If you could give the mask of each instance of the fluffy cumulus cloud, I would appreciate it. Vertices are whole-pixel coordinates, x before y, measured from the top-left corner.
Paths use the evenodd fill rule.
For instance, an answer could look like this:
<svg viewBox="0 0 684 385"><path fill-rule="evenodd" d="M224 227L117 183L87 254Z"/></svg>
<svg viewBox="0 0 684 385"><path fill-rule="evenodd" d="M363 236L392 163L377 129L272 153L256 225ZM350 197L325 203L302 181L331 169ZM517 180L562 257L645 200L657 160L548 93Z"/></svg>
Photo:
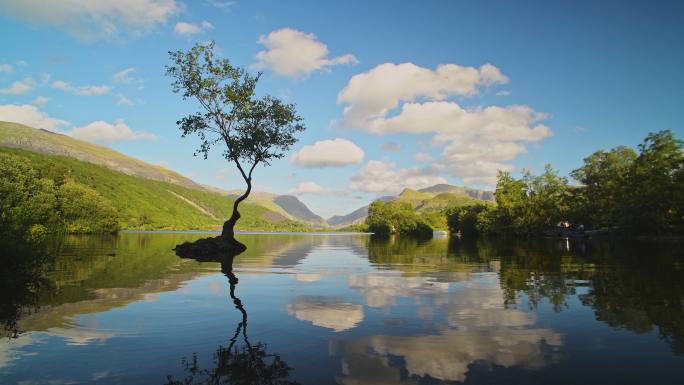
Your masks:
<svg viewBox="0 0 684 385"><path fill-rule="evenodd" d="M538 141L550 135L552 130L539 122L548 117L527 106L518 105L465 108L452 99L476 94L484 87L507 83L508 79L497 67L487 64L477 67L466 67L453 64L439 65L433 70L410 63L397 64L385 63L366 72L354 76L338 95L338 101L346 105L343 118L334 124L339 127L356 128L379 135L400 133L433 135L433 144L442 149L442 155L435 163L446 172L470 184L493 184L497 170L512 170L510 162L528 150L526 144Z"/></svg>
<svg viewBox="0 0 684 385"><path fill-rule="evenodd" d="M0 63L0 73L8 73L13 71L13 67L9 64L4 63Z"/></svg>
<svg viewBox="0 0 684 385"><path fill-rule="evenodd" d="M101 0L97 1L85 0L53 1L29 0L0 0L0 9L4 14L39 25L49 25L64 29L76 36L85 40L91 40L103 38L113 38L125 35L138 36L153 29L158 25L166 23L169 18L181 11L181 5L175 0Z"/></svg>
<svg viewBox="0 0 684 385"><path fill-rule="evenodd" d="M329 167L340 167L352 164L359 164L363 161L364 151L354 143L348 140L340 138L318 141L311 145L305 146L293 155L292 162L299 166L308 168Z"/></svg>
<svg viewBox="0 0 684 385"><path fill-rule="evenodd" d="M16 105L10 104L8 105L0 105L0 121L6 121L20 123L31 127L44 129L68 135L86 141L104 143L108 144L119 141L146 140L156 139L155 135L146 132L132 130L122 119L116 120L113 124L103 121L95 121L81 127L69 128L73 126L68 121L51 117L44 112L39 110L35 105Z"/></svg>
<svg viewBox="0 0 684 385"><path fill-rule="evenodd" d="M397 193L406 188L419 189L442 183L447 183L447 180L439 175L440 171L437 167L432 166L424 167L413 167L401 169L396 169L396 163L375 160L371 160L357 173L350 178L350 190L379 193Z"/></svg>
<svg viewBox="0 0 684 385"><path fill-rule="evenodd" d="M0 88L0 93L5 94L23 94L30 91L34 89L37 83L30 77L26 77L22 79L15 81L9 86L5 88Z"/></svg>
<svg viewBox="0 0 684 385"><path fill-rule="evenodd" d="M288 193L296 195L308 194L312 194L323 195L330 193L330 191L324 187L315 182L311 181L306 181L298 184L296 188L288 190Z"/></svg>
<svg viewBox="0 0 684 385"><path fill-rule="evenodd" d="M67 82L61 80L57 80L52 83L52 87L59 90L72 93L78 96L91 96L107 94L113 89L109 86L103 85L94 85L78 86L74 86Z"/></svg>
<svg viewBox="0 0 684 385"><path fill-rule="evenodd" d="M257 53L256 57L257 61L253 66L257 69L269 69L279 75L295 78L303 78L315 71L327 70L332 66L344 64L357 65L358 61L354 55L348 54L330 58L327 45L318 40L316 35L289 28L283 28L272 32L259 38L259 43L267 48Z"/></svg>
<svg viewBox="0 0 684 385"><path fill-rule="evenodd" d="M50 99L46 97L42 96L37 96L32 102L32 104L37 105L43 105L47 103Z"/></svg>
<svg viewBox="0 0 684 385"><path fill-rule="evenodd" d="M213 24L205 20L200 23L180 22L176 23L174 30L175 33L182 36L191 36L210 30L214 28Z"/></svg>
<svg viewBox="0 0 684 385"><path fill-rule="evenodd" d="M84 126L74 128L65 133L75 138L91 142L111 143L119 141L144 140L156 139L156 136L150 133L132 130L121 118L112 124L104 121L96 121Z"/></svg>
<svg viewBox="0 0 684 385"><path fill-rule="evenodd" d="M35 106L26 104L24 105L18 105L11 104L7 105L0 105L0 121L6 121L20 123L31 127L44 129L52 131L56 131L61 127L69 125L68 121L63 120L50 117Z"/></svg>

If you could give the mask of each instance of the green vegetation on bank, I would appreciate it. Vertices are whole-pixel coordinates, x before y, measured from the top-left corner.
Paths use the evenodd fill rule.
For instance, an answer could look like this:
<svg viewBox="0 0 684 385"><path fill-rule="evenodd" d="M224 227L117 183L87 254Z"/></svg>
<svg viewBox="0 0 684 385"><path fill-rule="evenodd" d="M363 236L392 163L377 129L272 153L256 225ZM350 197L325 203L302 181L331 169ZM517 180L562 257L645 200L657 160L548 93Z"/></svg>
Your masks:
<svg viewBox="0 0 684 385"><path fill-rule="evenodd" d="M369 205L368 215L365 222L369 231L384 236L395 233L403 235L422 236L432 236L433 229L425 219L415 212L413 208L409 203L392 201L388 202L378 200Z"/></svg>
<svg viewBox="0 0 684 385"><path fill-rule="evenodd" d="M684 142L675 138L672 131L666 130L648 135L638 147L638 151L622 146L608 151L600 150L585 158L582 166L570 174L583 185L571 186L566 178L561 177L548 164L541 175L535 176L526 171L519 180L506 172L499 172L495 196L496 206L471 205L447 211L447 221L452 232L460 231L462 235L483 234L526 235L539 234L552 229L562 220L589 229L611 229L629 234L648 235L664 235L683 234L684 227Z"/></svg>
<svg viewBox="0 0 684 385"><path fill-rule="evenodd" d="M218 228L230 214L233 200L218 193L187 188L176 184L132 176L69 157L43 154L13 148L0 148L2 159L0 177L2 200L2 230L22 227L24 231L42 229L53 230L60 227L69 232L85 233L114 231L118 228L129 229L163 229L174 230ZM309 226L288 219L261 206L244 203L239 229L258 231L307 231Z"/></svg>

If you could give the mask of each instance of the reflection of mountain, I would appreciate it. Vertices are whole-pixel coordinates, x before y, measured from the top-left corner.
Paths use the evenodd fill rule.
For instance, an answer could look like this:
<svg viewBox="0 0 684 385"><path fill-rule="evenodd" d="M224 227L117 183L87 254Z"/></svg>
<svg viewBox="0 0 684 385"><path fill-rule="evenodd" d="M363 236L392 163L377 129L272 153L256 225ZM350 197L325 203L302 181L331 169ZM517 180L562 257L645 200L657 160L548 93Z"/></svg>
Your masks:
<svg viewBox="0 0 684 385"><path fill-rule="evenodd" d="M45 331L62 336L73 343L110 337L82 337L75 335L94 333L87 325L79 325L79 330L69 330L76 326L73 319L79 315L106 311L113 308L122 307L139 300L154 300L155 294L178 289L185 283L200 275L218 272L220 267L217 263L200 263L179 259L171 250L176 244L201 235L177 234L124 233L117 236L70 236L65 239L60 255L56 257L46 277L51 285L44 285L38 299L39 308L19 321L20 329L30 331ZM288 250L300 248L300 252L310 250L306 236L246 236L244 241L250 250L240 257L240 265L245 267L271 265L283 255L297 255L301 260L306 254L299 253L288 254Z"/></svg>
<svg viewBox="0 0 684 385"><path fill-rule="evenodd" d="M309 321L314 325L334 330L336 332L343 331L354 327L363 320L363 306L346 302L342 299L319 296L296 297L287 307L288 313L295 316L299 320Z"/></svg>

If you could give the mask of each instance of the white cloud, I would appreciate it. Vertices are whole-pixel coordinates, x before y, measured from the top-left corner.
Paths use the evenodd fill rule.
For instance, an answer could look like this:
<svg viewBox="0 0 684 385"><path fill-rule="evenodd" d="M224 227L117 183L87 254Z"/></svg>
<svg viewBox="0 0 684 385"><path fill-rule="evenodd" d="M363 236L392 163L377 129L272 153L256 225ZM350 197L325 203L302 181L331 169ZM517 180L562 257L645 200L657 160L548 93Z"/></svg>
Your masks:
<svg viewBox="0 0 684 385"><path fill-rule="evenodd" d="M195 24L187 22L179 22L175 24L174 31L175 33L182 36L191 36L209 30L214 29L214 25L205 20L199 24Z"/></svg>
<svg viewBox="0 0 684 385"><path fill-rule="evenodd" d="M212 6L213 6L220 9L228 9L232 7L237 3L236 1L226 0L206 0L206 2Z"/></svg>
<svg viewBox="0 0 684 385"><path fill-rule="evenodd" d="M72 129L65 133L78 139L92 142L111 143L119 141L144 140L149 140L157 138L154 134L145 132L132 130L122 119L118 119L112 124L101 120L92 122L85 126Z"/></svg>
<svg viewBox="0 0 684 385"><path fill-rule="evenodd" d="M402 133L407 134L427 134L433 136L433 144L442 148L442 156L434 165L469 184L493 184L497 170L512 170L510 162L527 151L525 143L536 142L550 135L552 130L538 122L548 117L527 106L517 105L464 108L451 97L477 94L482 87L506 83L509 79L496 67L488 63L479 67L465 67L454 64L439 65L434 71L408 63L399 64L385 63L361 74L355 75L338 95L338 101L346 104L343 120L333 123L339 127L358 128L378 135Z"/></svg>
<svg viewBox="0 0 684 385"><path fill-rule="evenodd" d="M91 85L87 86L82 86L75 89L74 92L75 95L84 96L101 95L109 93L111 91L111 87L103 85L96 86Z"/></svg>
<svg viewBox="0 0 684 385"><path fill-rule="evenodd" d="M33 105L0 105L0 121L6 121L20 123L31 127L44 129L68 135L78 139L92 142L111 143L118 141L145 140L157 139L155 135L147 132L133 130L121 119L116 120L113 124L100 120L92 122L84 126L65 130L65 128L71 126L71 123L65 120L50 117Z"/></svg>
<svg viewBox="0 0 684 385"><path fill-rule="evenodd" d="M497 96L508 96L512 93L510 91L506 90L501 90L496 93Z"/></svg>
<svg viewBox="0 0 684 385"><path fill-rule="evenodd" d="M133 102L124 95L122 94L118 94L116 104L119 105L133 106L134 104Z"/></svg>
<svg viewBox="0 0 684 385"><path fill-rule="evenodd" d="M442 183L447 183L447 180L439 175L439 170L435 167L414 167L396 170L396 163L374 160L370 160L362 169L359 173L353 175L350 179L350 189L357 191L384 193L397 193L406 188L419 189Z"/></svg>
<svg viewBox="0 0 684 385"><path fill-rule="evenodd" d="M305 146L293 155L292 162L299 166L308 168L323 167L341 167L352 164L359 164L363 161L364 151L354 143L348 140L340 138L329 140L318 141L311 145Z"/></svg>
<svg viewBox="0 0 684 385"><path fill-rule="evenodd" d="M112 88L110 86L102 85L94 85L78 86L74 86L67 82L61 80L57 80L52 83L52 87L63 91L72 93L79 96L88 96L101 95L106 94L110 92Z"/></svg>
<svg viewBox="0 0 684 385"><path fill-rule="evenodd" d="M317 183L312 181L307 181L299 183L297 187L288 191L289 194L293 194L297 195L304 194L308 194L327 195L330 191Z"/></svg>
<svg viewBox="0 0 684 385"><path fill-rule="evenodd" d="M52 118L38 109L38 108L32 105L0 105L0 121L6 121L20 123L31 127L44 129L52 131L57 131L59 127L69 125L69 122L64 120Z"/></svg>
<svg viewBox="0 0 684 385"><path fill-rule="evenodd" d="M385 116L391 109L396 108L402 100L408 102L423 98L427 98L435 100L443 100L455 95L471 95L476 94L480 86L506 83L509 79L501 73L499 69L490 64L486 64L478 68L449 64L440 65L434 70L418 66L412 63L395 64L391 63L383 63L366 72L353 76L345 87L338 95L338 102L346 104L343 121L337 124L341 126L366 129L368 124L375 118Z"/></svg>
<svg viewBox="0 0 684 385"><path fill-rule="evenodd" d="M426 162L430 162L434 161L434 159L430 154L426 153L418 153L414 155L414 159L418 162L424 163Z"/></svg>
<svg viewBox="0 0 684 385"><path fill-rule="evenodd" d="M37 96L32 102L32 104L37 105L42 105L47 103L50 99L46 97L42 96Z"/></svg>
<svg viewBox="0 0 684 385"><path fill-rule="evenodd" d="M53 1L31 0L1 0L0 7L1 13L38 25L47 25L62 28L73 35L85 40L94 40L104 38L114 38L123 35L137 36L150 31L160 24L166 23L169 18L179 12L182 6L174 0L101 0L97 1L85 0Z"/></svg>
<svg viewBox="0 0 684 385"><path fill-rule="evenodd" d="M358 61L355 56L350 54L329 58L329 51L327 45L319 41L316 35L289 28L282 28L259 38L259 43L265 46L266 50L259 51L256 56L257 61L253 66L257 69L269 69L279 75L295 78L303 78L315 71L324 71L335 65L347 64L356 65Z"/></svg>
<svg viewBox="0 0 684 385"><path fill-rule="evenodd" d="M8 73L13 71L13 67L9 64L0 64L0 72Z"/></svg>
<svg viewBox="0 0 684 385"><path fill-rule="evenodd" d="M32 77L25 77L24 79L15 81L9 87L0 89L0 93L9 94L22 94L30 91L34 89L36 84Z"/></svg>
<svg viewBox="0 0 684 385"><path fill-rule="evenodd" d="M135 69L131 67L132 68L127 68L118 72L113 75L113 83L129 84L133 82L135 80L133 76L131 76L134 71L135 73Z"/></svg>

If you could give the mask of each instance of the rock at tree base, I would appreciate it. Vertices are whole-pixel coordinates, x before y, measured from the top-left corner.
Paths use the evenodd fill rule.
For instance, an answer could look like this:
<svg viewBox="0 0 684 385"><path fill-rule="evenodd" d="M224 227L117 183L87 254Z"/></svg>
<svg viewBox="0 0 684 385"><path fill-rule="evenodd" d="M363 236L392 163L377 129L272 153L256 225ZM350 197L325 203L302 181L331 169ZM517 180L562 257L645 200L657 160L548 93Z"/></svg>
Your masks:
<svg viewBox="0 0 684 385"><path fill-rule="evenodd" d="M246 246L236 240L227 239L219 236L220 237L205 238L192 242L187 242L176 246L174 250L179 257L184 258L193 259L202 262L222 262L231 259L246 250Z"/></svg>

